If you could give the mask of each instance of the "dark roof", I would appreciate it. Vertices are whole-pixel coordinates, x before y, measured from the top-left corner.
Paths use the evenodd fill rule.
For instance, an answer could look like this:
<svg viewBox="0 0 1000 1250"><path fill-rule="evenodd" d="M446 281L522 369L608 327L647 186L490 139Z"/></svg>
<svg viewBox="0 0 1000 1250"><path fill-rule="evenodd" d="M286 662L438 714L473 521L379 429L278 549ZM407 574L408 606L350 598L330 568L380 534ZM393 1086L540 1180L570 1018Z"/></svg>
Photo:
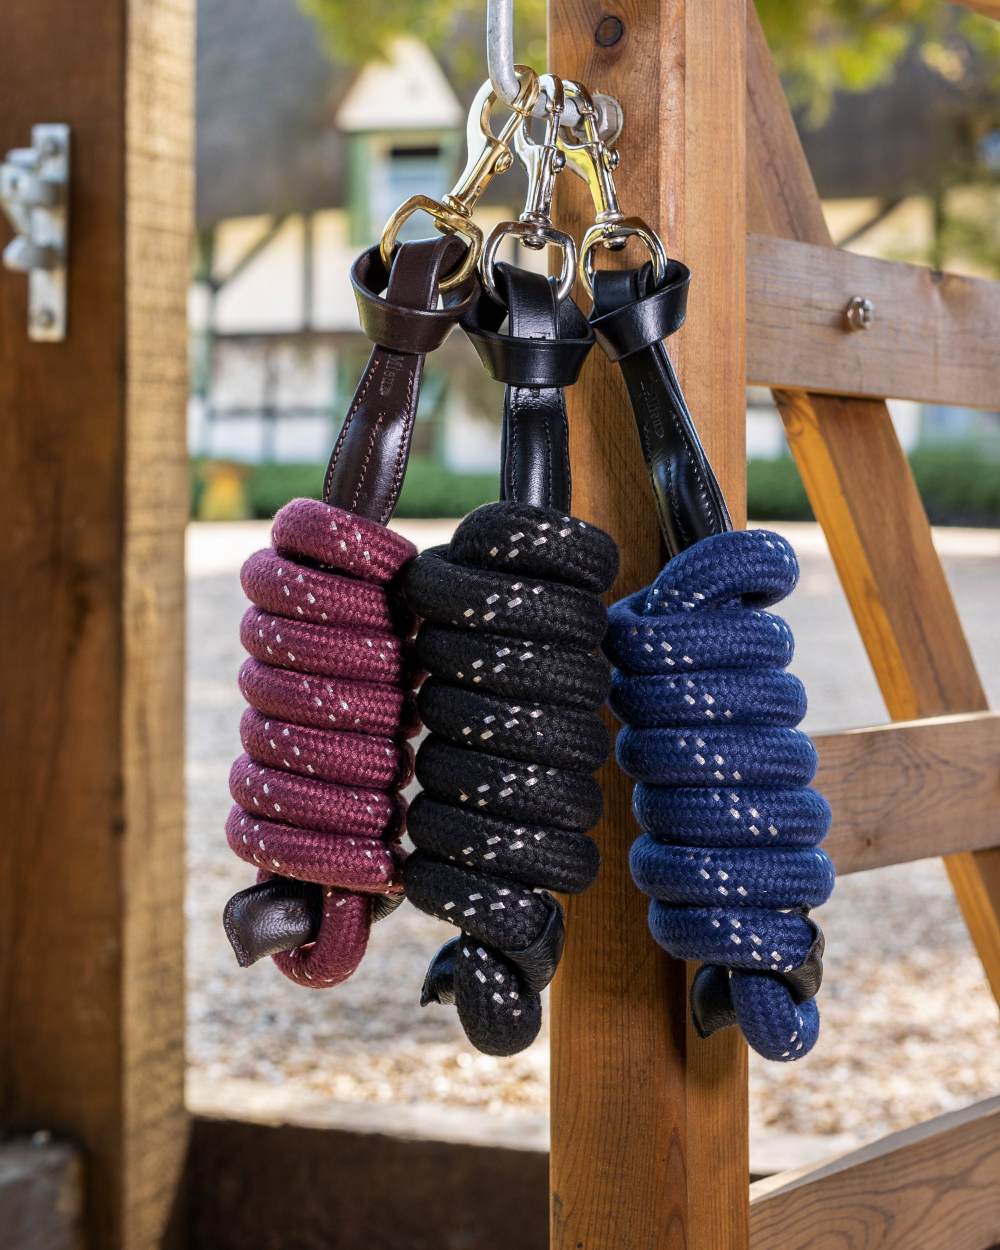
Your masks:
<svg viewBox="0 0 1000 1250"><path fill-rule="evenodd" d="M891 81L864 94L837 93L828 119L818 130L797 118L805 151L822 197L875 197L889 199L927 191L952 180L970 168L980 121L992 107L997 125L1000 118L996 97L975 69L962 83L952 83L930 68L913 50L900 62Z"/></svg>
<svg viewBox="0 0 1000 1250"><path fill-rule="evenodd" d="M200 227L230 216L320 209L343 203L344 141L332 123L336 105L351 79L350 72L332 63L323 50L314 23L301 12L294 0L199 0L197 30L197 113L196 216Z"/></svg>

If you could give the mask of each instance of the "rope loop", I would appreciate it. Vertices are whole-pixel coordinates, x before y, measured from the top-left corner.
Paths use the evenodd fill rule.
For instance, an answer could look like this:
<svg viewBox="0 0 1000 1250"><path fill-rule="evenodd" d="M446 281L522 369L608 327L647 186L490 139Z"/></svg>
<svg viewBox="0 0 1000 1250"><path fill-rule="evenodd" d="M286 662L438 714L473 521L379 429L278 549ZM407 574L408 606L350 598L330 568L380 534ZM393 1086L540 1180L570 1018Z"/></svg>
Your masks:
<svg viewBox="0 0 1000 1250"><path fill-rule="evenodd" d="M793 550L779 535L757 530L727 532L704 538L669 561L652 585L611 607L606 648L615 666L610 705L624 725L617 742L618 763L636 780L632 807L644 832L633 845L630 863L637 886L651 898L649 922L653 938L676 958L705 962L700 993L694 993L695 1022L705 1034L736 1019L752 1047L767 1058L788 1061L806 1055L818 1037L819 1017L813 996L820 980L822 936L807 912L828 899L834 883L834 866L819 846L831 822L828 804L809 786L817 765L812 741L795 727L806 711L802 683L783 670L794 654L791 631L782 619L764 610L790 593L799 575Z"/></svg>
<svg viewBox="0 0 1000 1250"><path fill-rule="evenodd" d="M506 501L478 508L460 524L449 546L425 551L403 574L408 604L423 619L415 652L431 674L419 693L419 709L430 734L417 753L416 775L424 789L408 811L408 831L417 849L402 868L407 897L420 909L456 925L462 932L432 961L421 1001L454 1002L470 1042L488 1054L509 1055L524 1049L537 1035L541 1022L540 992L553 976L563 945L562 909L548 891L578 892L592 883L600 863L597 848L586 832L600 817L602 794L591 772L606 759L609 737L597 713L608 689L607 662L597 653L606 629L606 614L598 595L609 587L617 568L617 551L608 535L556 509Z"/></svg>
<svg viewBox="0 0 1000 1250"><path fill-rule="evenodd" d="M230 790L235 803L225 827L229 844L238 857L257 867L259 881L278 876L322 886L322 916L308 943L272 956L283 973L300 984L317 988L338 984L354 972L365 952L371 923L383 913L382 903L401 894L399 841L406 809L399 792L412 775L412 751L405 741L417 725L413 701L404 688L408 678L407 642L415 623L393 586L401 567L416 553L412 544L373 521L314 500L297 499L278 511L272 530L272 547L250 556L240 577L252 605L244 616L241 635L250 657L240 671L240 687L249 705L240 726L244 752L231 767Z"/></svg>

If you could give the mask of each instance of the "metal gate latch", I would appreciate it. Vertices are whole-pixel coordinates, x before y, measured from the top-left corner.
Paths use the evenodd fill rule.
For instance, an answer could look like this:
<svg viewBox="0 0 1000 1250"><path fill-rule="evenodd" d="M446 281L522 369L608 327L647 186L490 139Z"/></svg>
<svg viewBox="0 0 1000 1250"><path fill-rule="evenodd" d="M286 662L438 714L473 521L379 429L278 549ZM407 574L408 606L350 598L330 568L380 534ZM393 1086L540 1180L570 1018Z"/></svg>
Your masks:
<svg viewBox="0 0 1000 1250"><path fill-rule="evenodd" d="M36 124L32 129L32 147L9 151L0 167L0 202L16 233L2 253L3 265L9 270L28 274L29 279L28 338L37 341L53 342L65 339L67 321L66 268L68 237L68 204L70 153L70 129L67 124Z"/></svg>

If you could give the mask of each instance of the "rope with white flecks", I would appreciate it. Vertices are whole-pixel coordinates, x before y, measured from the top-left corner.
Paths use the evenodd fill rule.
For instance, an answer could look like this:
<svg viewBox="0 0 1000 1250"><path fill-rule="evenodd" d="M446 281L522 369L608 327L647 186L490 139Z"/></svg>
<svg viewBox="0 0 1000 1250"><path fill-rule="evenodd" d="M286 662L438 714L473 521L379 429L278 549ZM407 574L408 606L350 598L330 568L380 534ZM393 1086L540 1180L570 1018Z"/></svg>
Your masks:
<svg viewBox="0 0 1000 1250"><path fill-rule="evenodd" d="M802 684L785 670L794 650L791 632L783 619L762 610L790 593L799 575L793 551L780 536L764 531L736 531L706 537L670 560L653 584L611 607L607 649L615 665L611 705L624 724L616 747L620 766L635 779L634 812L645 832L633 845L630 865L639 888L652 897L648 921L654 938L676 958L702 961L727 971L732 1011L752 1047L767 1058L788 1061L804 1056L817 1040L819 1024L814 982L803 994L800 973L823 939L807 912L827 900L834 882L833 865L818 845L829 827L830 813L824 798L808 787L817 766L814 745L797 727L806 709Z"/></svg>
<svg viewBox="0 0 1000 1250"><path fill-rule="evenodd" d="M354 972L366 949L370 925L401 892L399 840L405 807L400 791L411 775L412 753L404 739L415 729L415 716L406 685L405 645L414 623L393 589L394 578L416 550L407 540L378 523L315 500L297 498L278 511L272 530L272 547L253 554L242 567L241 582L252 604L242 620L241 639L250 656L240 671L240 687L249 704L239 727L245 752L233 763L229 785L235 802L225 828L235 854L258 868L258 880L280 876L325 887L318 929L310 943L273 955L281 972L302 985L317 989L342 982ZM239 952L238 933L230 936Z"/></svg>
<svg viewBox="0 0 1000 1250"><path fill-rule="evenodd" d="M606 612L598 595L610 585L617 569L617 551L608 535L555 509L506 501L481 507L460 524L449 546L424 552L404 573L407 602L423 620L416 642L417 659L431 674L419 693L418 708L431 734L417 752L416 775L423 789L409 811L408 831L416 847L402 870L407 896L419 908L460 927L462 934L432 965L423 1000L454 1001L471 1043L489 1054L510 1055L525 1048L538 1033L541 1019L539 992L553 975L562 946L562 909L546 891L577 892L591 884L599 864L597 848L586 832L601 815L601 792L592 772L606 759L609 736L597 713L607 694L608 665L598 650L606 630Z"/></svg>

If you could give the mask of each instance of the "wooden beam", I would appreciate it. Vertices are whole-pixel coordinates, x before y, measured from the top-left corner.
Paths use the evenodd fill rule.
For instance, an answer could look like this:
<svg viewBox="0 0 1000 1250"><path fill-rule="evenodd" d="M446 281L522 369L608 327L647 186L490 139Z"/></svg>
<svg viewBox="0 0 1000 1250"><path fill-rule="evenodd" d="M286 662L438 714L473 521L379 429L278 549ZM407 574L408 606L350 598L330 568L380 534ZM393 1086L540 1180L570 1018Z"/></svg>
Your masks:
<svg viewBox="0 0 1000 1250"><path fill-rule="evenodd" d="M903 1131L819 1167L757 1181L751 1188L751 1250L843 1250L847 1247L875 1247L882 1250L989 1250L1000 1242L1000 1099L995 1098Z"/></svg>
<svg viewBox="0 0 1000 1250"><path fill-rule="evenodd" d="M815 514L823 529L891 717L898 720L988 709L988 704L934 545L924 509L884 401L839 398L802 391L777 390L774 395ZM816 190L756 13L750 9L748 25L748 209L750 230L823 246L831 242ZM960 906L996 997L1000 1000L1000 849L950 855L945 860Z"/></svg>
<svg viewBox="0 0 1000 1250"><path fill-rule="evenodd" d="M552 1246L557 1250L647 1250L652 1245L699 1250L743 1250L747 1242L747 1109L745 1045L733 1029L702 1042L687 1021L687 970L657 949L647 930L645 900L636 891L628 871L628 848L635 835L628 779L611 763L601 774L606 816L595 832L604 859L600 879L587 894L567 901L567 950L552 990ZM598 47L594 34L608 10L601 0L554 0L550 5L550 59L562 72L619 97L627 120L620 147L624 211L644 217L697 274L686 327L670 344L693 410L738 524L745 510L744 323L744 0L628 0L613 7L625 30L613 47ZM607 529L620 544L622 562L615 597L648 583L661 567L662 555L648 481L620 372L595 351L579 384L569 392L575 513ZM565 180L560 190L560 223L578 236L593 219L593 208ZM624 263L635 264L641 256L631 248Z"/></svg>
<svg viewBox="0 0 1000 1250"><path fill-rule="evenodd" d="M182 835L183 535L188 493L185 444L186 344L185 302L191 255L193 4L190 0L102 0L71 7L54 0L10 0L0 44L0 150L24 144L35 121L61 121L72 126L73 174L69 280L69 338L63 344L28 344L25 333L25 282L11 273L0 275L0 522L3 530L2 685L5 835L0 841L0 985L5 1015L0 1037L0 1117L4 1131L52 1130L81 1144L86 1157L88 1245L106 1250L150 1250L161 1245L185 1148L182 951L183 839Z"/></svg>
<svg viewBox="0 0 1000 1250"><path fill-rule="evenodd" d="M835 818L824 846L841 875L955 852L981 850L1000 845L1000 713L973 713L916 720L816 737L820 763L815 785L829 800Z"/></svg>
<svg viewBox="0 0 1000 1250"><path fill-rule="evenodd" d="M750 235L747 248L747 381L765 385L827 393L899 398L1000 410L1000 353L986 327L1000 324L1000 283L938 272L924 267L880 260L836 249L762 235ZM853 296L871 297L876 309L870 329L850 332L843 314Z"/></svg>

